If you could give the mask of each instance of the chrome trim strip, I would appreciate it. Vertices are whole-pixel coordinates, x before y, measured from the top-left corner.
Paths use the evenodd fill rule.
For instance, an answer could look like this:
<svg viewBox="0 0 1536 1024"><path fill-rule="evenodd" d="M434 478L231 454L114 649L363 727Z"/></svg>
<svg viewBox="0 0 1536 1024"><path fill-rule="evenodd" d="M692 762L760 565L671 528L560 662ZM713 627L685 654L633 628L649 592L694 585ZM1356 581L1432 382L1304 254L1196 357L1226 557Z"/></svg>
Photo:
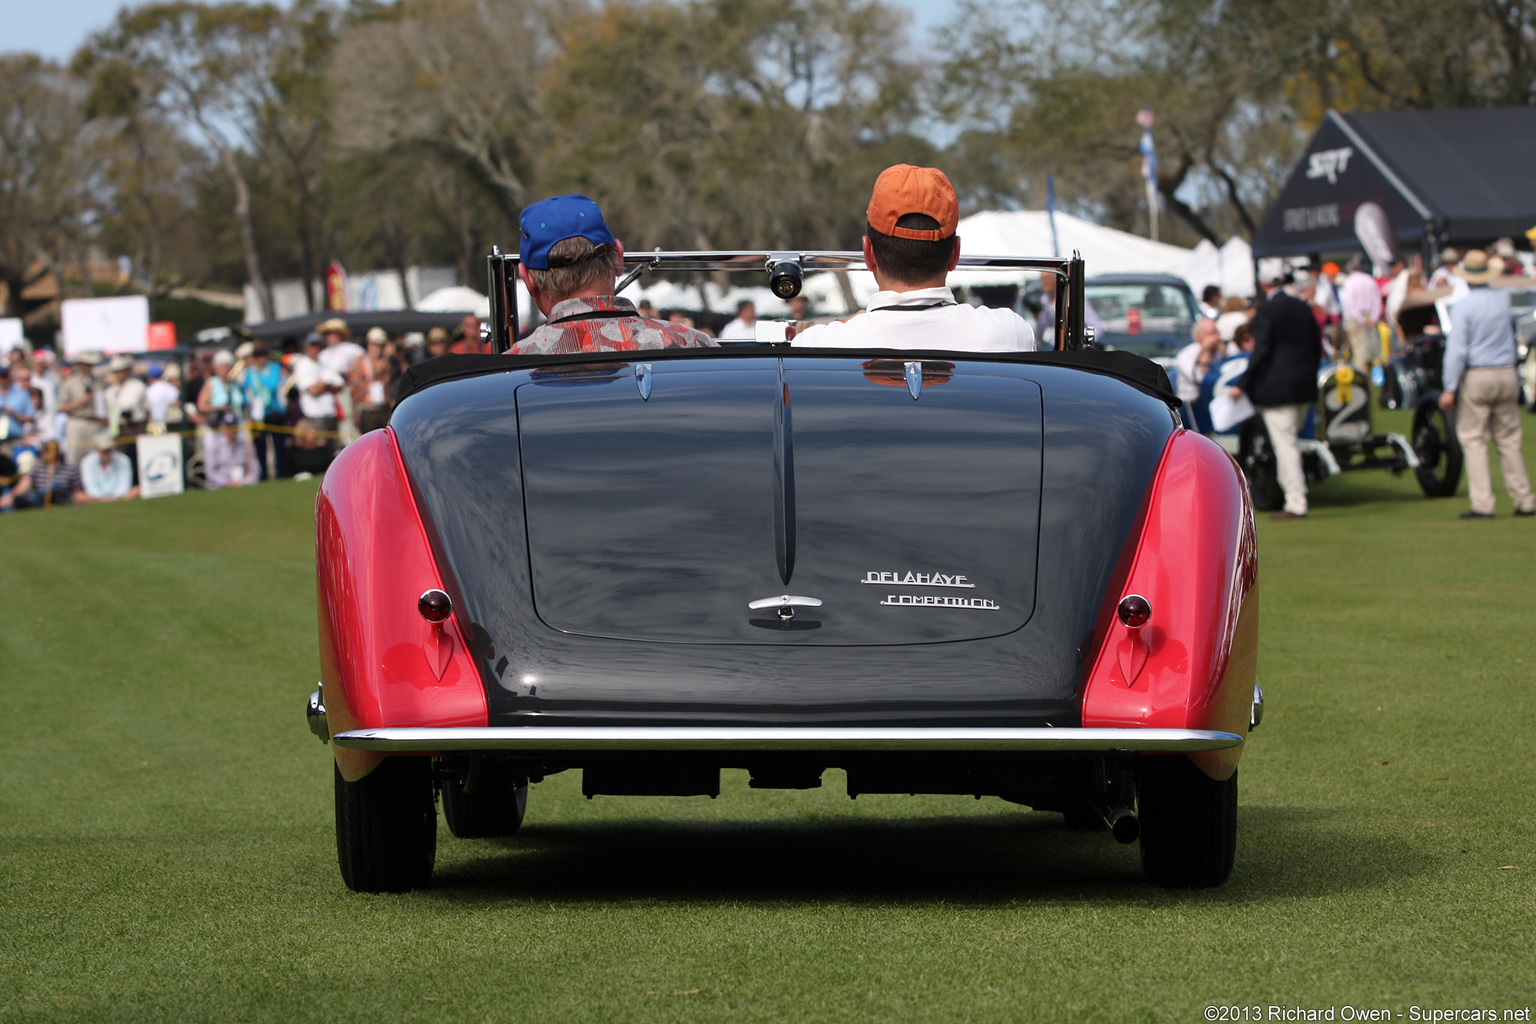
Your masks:
<svg viewBox="0 0 1536 1024"><path fill-rule="evenodd" d="M686 727L658 726L601 727L541 726L358 729L335 735L337 746L382 751L505 750L527 753L620 751L781 752L947 751L961 753L1043 751L1052 752L1133 751L1142 752L1187 752L1225 749L1241 745L1245 738L1234 733L1191 729L950 727Z"/></svg>

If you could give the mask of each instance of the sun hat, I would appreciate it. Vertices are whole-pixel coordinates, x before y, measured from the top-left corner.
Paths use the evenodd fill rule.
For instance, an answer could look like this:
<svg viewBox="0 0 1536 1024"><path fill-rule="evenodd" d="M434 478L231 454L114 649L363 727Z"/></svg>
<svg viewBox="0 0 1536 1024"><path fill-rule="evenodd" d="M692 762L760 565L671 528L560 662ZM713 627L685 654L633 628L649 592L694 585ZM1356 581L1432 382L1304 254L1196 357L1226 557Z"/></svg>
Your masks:
<svg viewBox="0 0 1536 1024"><path fill-rule="evenodd" d="M113 357L108 364L108 372L116 372L131 371L133 366L133 358L124 354L120 354Z"/></svg>
<svg viewBox="0 0 1536 1024"><path fill-rule="evenodd" d="M219 350L212 355L212 362L215 367L233 365L235 358L228 350Z"/></svg>
<svg viewBox="0 0 1536 1024"><path fill-rule="evenodd" d="M935 241L949 238L955 234L959 218L958 202L951 181L938 169L899 164L888 168L877 178L867 210L867 218L870 226L880 233L908 239ZM938 229L919 229L898 227L897 220L909 214L922 214L932 218L939 223Z"/></svg>
<svg viewBox="0 0 1536 1024"><path fill-rule="evenodd" d="M82 365L94 367L100 364L102 360L100 353L92 351L86 351L77 353L70 358L70 363L76 365Z"/></svg>
<svg viewBox="0 0 1536 1024"><path fill-rule="evenodd" d="M331 333L339 334L346 340L350 340L351 332L345 320L338 317L333 317L319 324L316 329L316 333L322 336Z"/></svg>
<svg viewBox="0 0 1536 1024"><path fill-rule="evenodd" d="M1441 251L1440 256L1441 263L1455 263L1460 261L1461 255L1459 251L1452 247L1447 247Z"/></svg>
<svg viewBox="0 0 1536 1024"><path fill-rule="evenodd" d="M432 327L427 335L426 342L427 345L448 343L450 339L447 331L441 327Z"/></svg>
<svg viewBox="0 0 1536 1024"><path fill-rule="evenodd" d="M368 330L365 341L369 344L385 344L388 340L388 335L386 331L380 327L374 326Z"/></svg>
<svg viewBox="0 0 1536 1024"><path fill-rule="evenodd" d="M550 270L549 249L566 238L585 237L596 247L612 246L615 240L597 203L585 195L567 194L548 198L525 207L520 216L520 239L519 254L522 262L531 269Z"/></svg>
<svg viewBox="0 0 1536 1024"><path fill-rule="evenodd" d="M1453 272L1472 284L1486 283L1499 275L1499 268L1493 267L1487 253L1479 249L1470 249L1465 254L1459 266Z"/></svg>

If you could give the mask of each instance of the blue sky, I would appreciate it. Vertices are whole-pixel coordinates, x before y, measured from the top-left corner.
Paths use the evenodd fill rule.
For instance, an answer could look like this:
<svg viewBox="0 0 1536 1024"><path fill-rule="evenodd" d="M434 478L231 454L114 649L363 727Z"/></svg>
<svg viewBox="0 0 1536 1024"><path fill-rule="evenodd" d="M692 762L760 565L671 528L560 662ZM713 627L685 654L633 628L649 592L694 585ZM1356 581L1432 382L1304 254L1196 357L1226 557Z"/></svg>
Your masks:
<svg viewBox="0 0 1536 1024"><path fill-rule="evenodd" d="M68 59L90 33L109 25L124 0L0 0L0 51L33 51L62 62ZM940 24L955 7L955 0L887 0L912 9L914 16L912 28L918 30Z"/></svg>

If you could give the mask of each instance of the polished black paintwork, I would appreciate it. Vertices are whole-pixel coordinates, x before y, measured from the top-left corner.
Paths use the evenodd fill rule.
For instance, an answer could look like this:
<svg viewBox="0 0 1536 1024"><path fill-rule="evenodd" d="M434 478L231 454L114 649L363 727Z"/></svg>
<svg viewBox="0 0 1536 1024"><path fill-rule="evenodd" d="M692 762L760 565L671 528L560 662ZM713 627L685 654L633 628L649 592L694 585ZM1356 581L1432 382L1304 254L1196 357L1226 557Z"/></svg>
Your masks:
<svg viewBox="0 0 1536 1024"><path fill-rule="evenodd" d="M1173 424L1166 404L1114 378L1053 366L960 357L930 374L916 402L903 385L852 357L711 354L651 362L652 396L641 398L630 362L510 370L427 387L398 406L392 423L457 602L476 630L473 645L486 680L491 725L538 719L577 723L1077 724L1081 655ZM972 575L999 611L880 606L883 588L857 583L866 571L887 569ZM745 601L786 592L824 598L824 608L795 614L801 628L774 629L752 623ZM788 385L794 491L793 568L785 585L781 474L784 470L782 389Z"/></svg>

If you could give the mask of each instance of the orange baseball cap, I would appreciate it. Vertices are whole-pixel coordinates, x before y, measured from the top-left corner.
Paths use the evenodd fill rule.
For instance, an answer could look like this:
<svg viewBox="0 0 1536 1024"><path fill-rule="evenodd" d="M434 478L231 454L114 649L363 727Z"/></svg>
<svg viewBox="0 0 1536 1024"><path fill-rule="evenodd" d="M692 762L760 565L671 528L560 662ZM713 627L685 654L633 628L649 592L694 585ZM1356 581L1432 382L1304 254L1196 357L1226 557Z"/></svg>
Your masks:
<svg viewBox="0 0 1536 1024"><path fill-rule="evenodd" d="M883 234L915 240L937 241L954 236L958 225L958 203L952 184L944 173L938 169L899 164L888 168L877 178L867 211L869 225ZM899 218L909 214L924 214L938 221L939 229L915 229L896 226Z"/></svg>

